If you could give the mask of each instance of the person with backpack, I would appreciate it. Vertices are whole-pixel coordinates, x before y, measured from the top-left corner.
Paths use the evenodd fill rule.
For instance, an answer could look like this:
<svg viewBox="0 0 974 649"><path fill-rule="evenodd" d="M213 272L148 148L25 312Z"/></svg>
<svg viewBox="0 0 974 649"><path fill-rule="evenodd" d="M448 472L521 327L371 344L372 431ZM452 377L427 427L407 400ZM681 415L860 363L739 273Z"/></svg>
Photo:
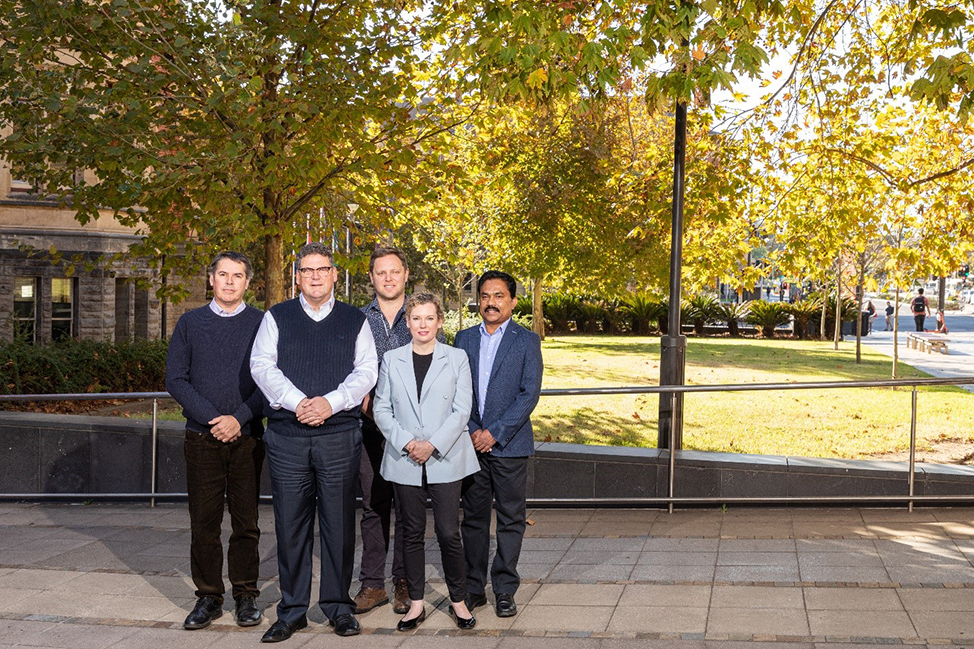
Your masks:
<svg viewBox="0 0 974 649"><path fill-rule="evenodd" d="M911 304L911 309L914 316L916 328L917 332L924 332L925 317L930 314L929 300L924 295L924 289L920 287L917 291L917 296L914 297Z"/></svg>
<svg viewBox="0 0 974 649"><path fill-rule="evenodd" d="M893 318L895 309L889 300L887 302L885 310L886 324L884 331L889 331L893 330Z"/></svg>

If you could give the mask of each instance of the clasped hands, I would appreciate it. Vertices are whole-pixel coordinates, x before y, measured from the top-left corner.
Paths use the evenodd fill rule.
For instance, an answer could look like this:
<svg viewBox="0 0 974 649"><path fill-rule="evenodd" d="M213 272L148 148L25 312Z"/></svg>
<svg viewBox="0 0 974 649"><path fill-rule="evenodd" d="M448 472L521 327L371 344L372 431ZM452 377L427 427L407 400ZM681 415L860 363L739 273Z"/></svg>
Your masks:
<svg viewBox="0 0 974 649"><path fill-rule="evenodd" d="M425 464L435 451L435 447L428 441L414 439L405 445L403 450L407 453L408 457L420 465Z"/></svg>
<svg viewBox="0 0 974 649"><path fill-rule="evenodd" d="M333 414L331 405L328 400L321 396L307 397L300 401L295 411L295 414L299 422L306 425L316 427L321 425Z"/></svg>
<svg viewBox="0 0 974 649"><path fill-rule="evenodd" d="M488 429L479 429L471 434L471 440L476 451L482 453L490 453L497 440L491 435Z"/></svg>
<svg viewBox="0 0 974 649"><path fill-rule="evenodd" d="M241 434L241 426L238 420L232 415L221 415L207 422L211 427L210 431L213 436L220 441L226 443L234 442Z"/></svg>

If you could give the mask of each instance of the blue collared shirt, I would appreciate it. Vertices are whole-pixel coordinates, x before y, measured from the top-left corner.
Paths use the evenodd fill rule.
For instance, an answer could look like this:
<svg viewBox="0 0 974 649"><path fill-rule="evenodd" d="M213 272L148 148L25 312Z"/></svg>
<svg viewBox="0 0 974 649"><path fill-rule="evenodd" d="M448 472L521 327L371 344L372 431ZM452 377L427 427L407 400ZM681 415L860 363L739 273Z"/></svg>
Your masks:
<svg viewBox="0 0 974 649"><path fill-rule="evenodd" d="M214 298L209 304L210 309L217 315L221 317L232 317L237 315L245 310L247 306L245 302L241 302L235 310L231 312L228 312L222 309L217 303Z"/></svg>
<svg viewBox="0 0 974 649"><path fill-rule="evenodd" d="M478 380L478 400L480 413L483 417L485 399L491 375L492 368L499 346L510 320L510 318L496 329L492 335L488 333L483 321L480 326L480 346Z"/></svg>

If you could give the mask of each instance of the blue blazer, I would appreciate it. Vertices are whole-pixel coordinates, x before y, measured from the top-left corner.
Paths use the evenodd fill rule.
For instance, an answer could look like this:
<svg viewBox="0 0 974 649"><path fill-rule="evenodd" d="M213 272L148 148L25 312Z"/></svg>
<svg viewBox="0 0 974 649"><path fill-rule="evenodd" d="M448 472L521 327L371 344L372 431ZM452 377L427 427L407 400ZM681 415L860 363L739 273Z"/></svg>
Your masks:
<svg viewBox="0 0 974 649"><path fill-rule="evenodd" d="M500 457L526 457L534 454L533 430L530 416L539 399L542 381L543 363L539 336L510 320L496 353L484 404L479 403L480 324L457 333L454 345L467 353L472 374L473 406L468 426L469 432L486 428L497 441L491 453Z"/></svg>
<svg viewBox="0 0 974 649"><path fill-rule="evenodd" d="M386 439L380 473L388 481L404 485L422 486L423 467L402 453L402 449L413 439L429 441L436 449L425 465L428 483L447 483L459 480L478 471L480 467L470 436L465 432L472 405L470 372L467 357L462 351L437 342L434 349L430 367L424 380L421 396L418 400L411 342L385 353L380 369L373 410L374 421Z"/></svg>

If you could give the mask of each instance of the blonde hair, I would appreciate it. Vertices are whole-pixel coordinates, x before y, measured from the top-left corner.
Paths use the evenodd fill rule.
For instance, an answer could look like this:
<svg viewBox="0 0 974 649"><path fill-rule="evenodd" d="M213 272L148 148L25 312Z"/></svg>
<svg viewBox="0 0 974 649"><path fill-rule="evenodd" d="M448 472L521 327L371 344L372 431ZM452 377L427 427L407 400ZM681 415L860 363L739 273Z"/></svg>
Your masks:
<svg viewBox="0 0 974 649"><path fill-rule="evenodd" d="M422 292L411 295L405 303L405 313L407 318L415 307L426 304L434 304L438 319L444 320L444 313L441 301L436 295L428 292Z"/></svg>

